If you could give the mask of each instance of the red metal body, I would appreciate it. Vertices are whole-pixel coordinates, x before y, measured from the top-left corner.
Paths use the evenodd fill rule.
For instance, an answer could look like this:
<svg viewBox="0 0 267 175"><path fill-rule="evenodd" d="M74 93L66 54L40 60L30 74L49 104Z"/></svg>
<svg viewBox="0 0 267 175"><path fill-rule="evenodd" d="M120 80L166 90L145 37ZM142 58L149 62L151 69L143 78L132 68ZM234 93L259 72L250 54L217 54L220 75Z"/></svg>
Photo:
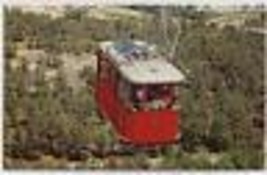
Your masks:
<svg viewBox="0 0 267 175"><path fill-rule="evenodd" d="M109 56L102 52L97 52L98 62L98 69L96 85L96 99L99 110L104 118L104 119L110 121L117 135L121 141L136 145L155 145L172 143L178 141L180 137L180 113L179 111L168 108L160 110L142 111L133 111L127 108L123 103L118 96L118 80L121 78L120 73L113 64L109 61L108 57ZM104 60L108 66L104 67L100 64ZM106 72L102 78L103 71Z"/></svg>

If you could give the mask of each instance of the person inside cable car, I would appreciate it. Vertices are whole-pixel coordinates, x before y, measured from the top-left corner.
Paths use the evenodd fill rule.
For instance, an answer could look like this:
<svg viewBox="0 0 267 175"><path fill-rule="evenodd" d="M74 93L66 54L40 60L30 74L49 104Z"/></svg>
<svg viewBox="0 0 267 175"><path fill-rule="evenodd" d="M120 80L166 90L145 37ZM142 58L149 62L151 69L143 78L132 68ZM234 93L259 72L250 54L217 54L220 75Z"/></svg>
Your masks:
<svg viewBox="0 0 267 175"><path fill-rule="evenodd" d="M172 103L173 102L175 97L172 95L174 95L173 92L173 88L167 85L163 85L161 88L161 95L162 93L161 97L164 102L165 106L166 105L165 107L171 107Z"/></svg>
<svg viewBox="0 0 267 175"><path fill-rule="evenodd" d="M132 99L133 102L135 107L141 110L145 110L146 111L151 110L155 110L164 109L170 107L173 101L172 90L173 89L169 86L168 85L148 86L142 85L144 86L139 86L134 88L134 91L135 93Z"/></svg>

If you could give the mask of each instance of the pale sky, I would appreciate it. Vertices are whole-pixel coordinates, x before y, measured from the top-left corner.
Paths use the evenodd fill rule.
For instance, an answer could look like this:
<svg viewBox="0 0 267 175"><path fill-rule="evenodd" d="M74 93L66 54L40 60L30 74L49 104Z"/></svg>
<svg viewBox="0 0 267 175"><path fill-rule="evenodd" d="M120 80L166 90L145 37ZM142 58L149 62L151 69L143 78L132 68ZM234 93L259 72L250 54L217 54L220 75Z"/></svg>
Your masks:
<svg viewBox="0 0 267 175"><path fill-rule="evenodd" d="M13 5L62 5L66 4L73 5L83 5L87 4L92 5L98 4L99 5L105 4L109 5L112 4L116 5L125 4L125 5L130 4L170 4L185 5L189 4L198 5L206 5L206 4L211 6L226 5L224 6L233 5L241 5L246 4L250 5L263 4L267 5L267 0L3 0L4 4Z"/></svg>

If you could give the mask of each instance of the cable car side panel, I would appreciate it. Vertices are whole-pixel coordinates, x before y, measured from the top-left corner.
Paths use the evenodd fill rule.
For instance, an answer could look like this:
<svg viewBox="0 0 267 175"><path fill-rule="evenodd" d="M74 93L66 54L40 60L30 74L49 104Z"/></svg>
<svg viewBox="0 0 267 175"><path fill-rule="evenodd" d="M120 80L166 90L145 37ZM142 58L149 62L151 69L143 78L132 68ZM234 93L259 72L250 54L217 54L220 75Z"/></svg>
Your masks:
<svg viewBox="0 0 267 175"><path fill-rule="evenodd" d="M168 109L160 111L142 111L134 113L130 116L129 117L129 122L124 123L127 125L126 135L134 144L141 145L162 144L166 144L171 142L175 142L179 140L180 130L180 118L179 113L176 112Z"/></svg>

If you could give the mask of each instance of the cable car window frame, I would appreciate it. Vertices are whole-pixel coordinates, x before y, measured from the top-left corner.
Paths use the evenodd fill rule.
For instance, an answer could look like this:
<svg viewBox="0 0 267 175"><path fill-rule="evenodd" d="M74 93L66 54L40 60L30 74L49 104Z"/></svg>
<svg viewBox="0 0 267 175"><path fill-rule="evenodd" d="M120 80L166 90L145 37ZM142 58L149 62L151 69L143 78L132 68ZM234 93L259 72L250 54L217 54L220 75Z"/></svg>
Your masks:
<svg viewBox="0 0 267 175"><path fill-rule="evenodd" d="M99 66L100 70L99 71L99 78L100 80L105 81L109 79L111 69L112 69L111 65L107 58L103 57L102 56L99 62Z"/></svg>
<svg viewBox="0 0 267 175"><path fill-rule="evenodd" d="M133 102L131 100L131 95L132 87L131 83L130 83L124 78L119 74L118 75L117 80L118 85L117 92L118 98L122 105L123 106L126 108L131 110L132 111L136 111L136 107L135 109Z"/></svg>
<svg viewBox="0 0 267 175"><path fill-rule="evenodd" d="M174 93L176 85L174 84L145 84L147 85L143 85L144 90L148 92L145 92L146 96L146 100L143 101L139 99L136 97L137 93L136 89L140 88L140 85L134 88L132 99L132 101L134 104L134 106L137 106L138 110L143 111L155 111L160 110L173 108L172 107L177 97L175 97ZM153 90L157 85L157 88L161 89L165 85L169 87L171 87L169 97L168 101L167 102L165 98L164 100L163 92L160 92L160 95L158 96L159 92L154 94L149 91Z"/></svg>
<svg viewBox="0 0 267 175"><path fill-rule="evenodd" d="M165 84L172 89L170 89L171 94L169 95L170 101L166 103L166 99L163 99L163 95L164 94L160 95L159 99L154 99L155 101L157 100L161 102L161 107L151 107L152 105L152 101L148 100L147 102L139 102L136 96L136 91L139 85L133 84L129 82L122 77L120 76L119 78L117 92L119 100L121 101L122 105L128 109L131 109L131 111L154 111L166 109L174 109L179 108L180 104L179 91L179 85L175 84ZM142 86L146 88L150 89L154 86L152 85L147 84ZM159 84L157 85L153 85L156 86L164 86L164 84ZM149 104L150 105L145 105L145 104Z"/></svg>

